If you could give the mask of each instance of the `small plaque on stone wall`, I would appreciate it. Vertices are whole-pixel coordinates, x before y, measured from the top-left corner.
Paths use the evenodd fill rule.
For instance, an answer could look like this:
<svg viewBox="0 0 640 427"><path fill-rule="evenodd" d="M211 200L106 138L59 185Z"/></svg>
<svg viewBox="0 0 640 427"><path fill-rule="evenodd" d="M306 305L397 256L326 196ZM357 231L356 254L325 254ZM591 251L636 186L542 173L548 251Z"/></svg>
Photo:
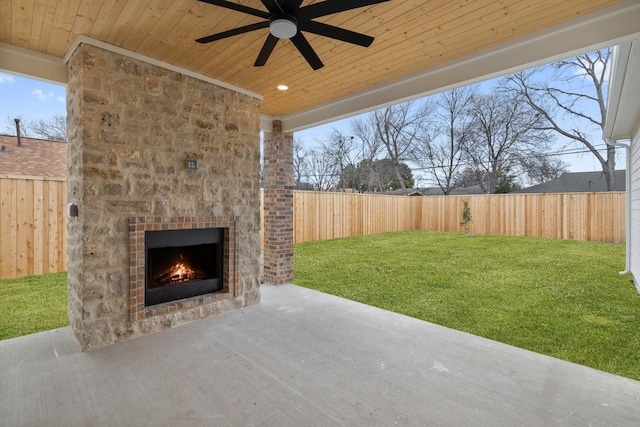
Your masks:
<svg viewBox="0 0 640 427"><path fill-rule="evenodd" d="M187 158L186 161L186 169L189 170L197 170L198 168L198 160L194 158Z"/></svg>

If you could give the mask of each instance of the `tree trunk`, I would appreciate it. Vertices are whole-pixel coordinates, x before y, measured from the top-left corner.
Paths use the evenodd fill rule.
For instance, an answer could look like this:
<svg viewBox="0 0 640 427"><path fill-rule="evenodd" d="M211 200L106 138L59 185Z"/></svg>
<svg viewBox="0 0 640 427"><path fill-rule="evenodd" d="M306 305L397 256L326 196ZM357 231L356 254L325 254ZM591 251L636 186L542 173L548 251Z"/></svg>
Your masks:
<svg viewBox="0 0 640 427"><path fill-rule="evenodd" d="M402 189L404 195L408 194L407 193L407 191L406 186L398 165L396 163L395 167L395 171L397 179L398 179Z"/></svg>
<svg viewBox="0 0 640 427"><path fill-rule="evenodd" d="M607 191L615 191L615 147L608 144L607 149L607 156L606 163L602 165L606 180L607 186ZM629 173L629 171L626 172Z"/></svg>

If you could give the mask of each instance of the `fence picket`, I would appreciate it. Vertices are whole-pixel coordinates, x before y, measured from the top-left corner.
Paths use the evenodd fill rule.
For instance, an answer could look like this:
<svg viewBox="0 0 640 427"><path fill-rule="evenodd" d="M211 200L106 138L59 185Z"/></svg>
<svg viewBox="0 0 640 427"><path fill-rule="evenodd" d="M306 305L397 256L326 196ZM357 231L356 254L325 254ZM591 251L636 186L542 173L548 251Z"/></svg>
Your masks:
<svg viewBox="0 0 640 427"><path fill-rule="evenodd" d="M1 176L0 181L0 278L11 278L62 271L66 270L66 217L65 212L66 202L66 182L62 180L50 180L41 178L6 176Z"/></svg>

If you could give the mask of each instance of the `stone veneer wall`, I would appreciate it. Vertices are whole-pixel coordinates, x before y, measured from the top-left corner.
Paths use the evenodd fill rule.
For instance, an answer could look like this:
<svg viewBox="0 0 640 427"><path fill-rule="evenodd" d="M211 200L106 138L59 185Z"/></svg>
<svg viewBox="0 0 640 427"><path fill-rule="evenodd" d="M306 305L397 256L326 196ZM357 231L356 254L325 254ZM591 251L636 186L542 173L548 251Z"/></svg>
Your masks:
<svg viewBox="0 0 640 427"><path fill-rule="evenodd" d="M185 75L89 45L81 44L68 61L68 201L79 206L79 216L69 219L68 269L69 275L68 313L72 330L83 352L121 340L179 325L195 319L236 309L259 301L259 230L260 218L259 195L259 100ZM130 316L130 258L129 227L131 218L144 222L172 221L185 217L190 218L211 217L233 222L235 238L235 289L221 297L198 299L168 311L157 310L146 316ZM198 159L199 170L186 170L185 161L189 157Z"/></svg>

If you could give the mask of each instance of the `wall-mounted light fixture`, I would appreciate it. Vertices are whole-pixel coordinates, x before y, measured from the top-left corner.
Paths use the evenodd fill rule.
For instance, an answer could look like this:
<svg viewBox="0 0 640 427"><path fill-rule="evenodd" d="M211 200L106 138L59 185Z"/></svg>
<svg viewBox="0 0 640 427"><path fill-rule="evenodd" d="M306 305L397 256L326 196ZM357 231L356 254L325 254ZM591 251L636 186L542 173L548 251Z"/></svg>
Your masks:
<svg viewBox="0 0 640 427"><path fill-rule="evenodd" d="M68 211L67 213L69 218L73 218L78 217L79 213L78 209L78 205L71 203L69 203L68 206Z"/></svg>

